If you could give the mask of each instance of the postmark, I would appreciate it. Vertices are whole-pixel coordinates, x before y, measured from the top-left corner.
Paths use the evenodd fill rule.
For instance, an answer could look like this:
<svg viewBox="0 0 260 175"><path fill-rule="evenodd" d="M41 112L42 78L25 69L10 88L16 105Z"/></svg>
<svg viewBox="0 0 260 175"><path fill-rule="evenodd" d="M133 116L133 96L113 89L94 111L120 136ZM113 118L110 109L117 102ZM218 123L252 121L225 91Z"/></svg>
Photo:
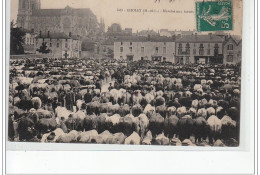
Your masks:
<svg viewBox="0 0 260 175"><path fill-rule="evenodd" d="M206 2L202 1L204 2L196 2L196 22L197 30L198 32L209 31L225 31L232 30L233 28L232 7L232 1L214 1Z"/></svg>

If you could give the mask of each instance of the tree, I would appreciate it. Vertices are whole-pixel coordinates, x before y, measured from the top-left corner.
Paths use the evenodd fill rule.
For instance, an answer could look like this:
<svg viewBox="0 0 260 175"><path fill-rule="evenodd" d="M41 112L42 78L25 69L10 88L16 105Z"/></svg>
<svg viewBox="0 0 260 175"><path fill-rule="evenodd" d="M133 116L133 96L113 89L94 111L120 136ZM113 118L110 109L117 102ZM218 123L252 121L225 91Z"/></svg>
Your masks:
<svg viewBox="0 0 260 175"><path fill-rule="evenodd" d="M15 25L13 21L12 20L10 27L11 27L10 40L10 53L11 55L24 54L24 48L23 48L25 32L20 28L15 27Z"/></svg>
<svg viewBox="0 0 260 175"><path fill-rule="evenodd" d="M112 49L108 48L106 54L106 56L110 58L114 58L114 51Z"/></svg>
<svg viewBox="0 0 260 175"><path fill-rule="evenodd" d="M50 53L50 49L47 49L47 43L45 42L43 42L39 49L36 50L39 52L45 54Z"/></svg>
<svg viewBox="0 0 260 175"><path fill-rule="evenodd" d="M85 51L94 52L95 48L95 43L89 39L85 39L82 41L82 45L81 48L82 46L82 51Z"/></svg>

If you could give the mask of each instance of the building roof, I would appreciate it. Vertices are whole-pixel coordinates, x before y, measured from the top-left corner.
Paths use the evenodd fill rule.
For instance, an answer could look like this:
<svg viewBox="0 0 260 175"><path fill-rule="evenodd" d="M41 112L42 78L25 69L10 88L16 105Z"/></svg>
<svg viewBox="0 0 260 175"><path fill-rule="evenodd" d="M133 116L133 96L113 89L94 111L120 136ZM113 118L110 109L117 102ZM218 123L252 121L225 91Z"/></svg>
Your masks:
<svg viewBox="0 0 260 175"><path fill-rule="evenodd" d="M153 30L143 30L139 32L138 31L137 35L160 35L158 33Z"/></svg>
<svg viewBox="0 0 260 175"><path fill-rule="evenodd" d="M107 39L103 42L102 41L102 45L113 45L115 41L116 42L174 42L173 38L171 38L163 36L151 36L149 40L148 37L142 36L119 36L114 38L111 37Z"/></svg>
<svg viewBox="0 0 260 175"><path fill-rule="evenodd" d="M224 42L224 38L222 38L218 36L212 34L210 35L187 35L180 38L175 41L178 42L184 42L188 43L186 42L198 43L202 43L217 42Z"/></svg>
<svg viewBox="0 0 260 175"><path fill-rule="evenodd" d="M84 8L80 9L72 8L68 6L66 8L62 9L41 9L33 10L32 12L32 16L41 16L39 17L48 16L62 16L64 14L69 13L73 15L73 14L81 16L94 16L94 13L88 8Z"/></svg>
<svg viewBox="0 0 260 175"><path fill-rule="evenodd" d="M109 38L110 39L106 39L106 40L102 42L102 45L113 45L115 41L115 39Z"/></svg>
<svg viewBox="0 0 260 175"><path fill-rule="evenodd" d="M241 38L239 41L239 38L235 36L229 36L228 39L223 43L225 44L229 41L231 40L232 41L237 45L238 45L242 42Z"/></svg>
<svg viewBox="0 0 260 175"><path fill-rule="evenodd" d="M149 37L141 36L125 36L121 37L117 37L115 40L115 42L172 42L174 41L173 38L171 38L163 36L153 36Z"/></svg>
<svg viewBox="0 0 260 175"><path fill-rule="evenodd" d="M61 16L61 10L63 9L36 9L38 10L33 10L32 12L32 16Z"/></svg>
<svg viewBox="0 0 260 175"><path fill-rule="evenodd" d="M184 35L191 35L195 32L193 31L182 31L181 34Z"/></svg>
<svg viewBox="0 0 260 175"><path fill-rule="evenodd" d="M78 37L74 35L71 36L71 37L62 32L58 33L49 32L49 36L48 37L48 32L42 32L40 37L40 33L36 38L44 38L59 39L69 39L78 40Z"/></svg>
<svg viewBox="0 0 260 175"><path fill-rule="evenodd" d="M35 34L37 33L32 30L27 29L23 29L22 28L23 32L31 34Z"/></svg>

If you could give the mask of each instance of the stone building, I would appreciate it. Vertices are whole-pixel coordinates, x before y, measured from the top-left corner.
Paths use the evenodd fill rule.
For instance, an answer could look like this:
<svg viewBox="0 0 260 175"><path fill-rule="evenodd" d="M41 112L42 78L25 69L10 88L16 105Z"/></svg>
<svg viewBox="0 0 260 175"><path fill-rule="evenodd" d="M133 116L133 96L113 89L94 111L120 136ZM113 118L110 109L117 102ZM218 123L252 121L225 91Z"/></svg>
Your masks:
<svg viewBox="0 0 260 175"><path fill-rule="evenodd" d="M144 60L148 60L158 62L164 61L165 62L174 62L174 58L175 44L172 40L172 38L164 37L143 37L133 36L131 37L122 37L117 39L114 43L114 58L124 60L131 61Z"/></svg>
<svg viewBox="0 0 260 175"><path fill-rule="evenodd" d="M108 27L108 29L107 34L106 32L108 38L112 37L121 36L131 36L132 34L132 28L128 28L122 29L121 25L116 23L113 23L112 25Z"/></svg>
<svg viewBox="0 0 260 175"><path fill-rule="evenodd" d="M153 30L144 30L137 32L136 36L137 35L138 36L145 37L152 36L150 37L155 37L160 36L159 31L158 33Z"/></svg>
<svg viewBox="0 0 260 175"><path fill-rule="evenodd" d="M242 40L238 41L236 41L233 37L229 36L224 43L223 48L224 57L223 62L225 64L236 64L240 62L241 62L242 52Z"/></svg>
<svg viewBox="0 0 260 175"><path fill-rule="evenodd" d="M178 63L184 63L182 64L191 63L195 63L206 64L210 63L215 64L222 64L223 62L223 44L225 40L224 38L212 34L206 35L200 35L194 34L196 35L187 35L182 37L178 39L176 39L175 47L176 53L175 62Z"/></svg>
<svg viewBox="0 0 260 175"><path fill-rule="evenodd" d="M71 33L68 35L64 33L60 33L44 32L46 33L40 32L40 34L36 37L34 45L34 49L36 53L39 53L38 49L45 43L47 47L50 51L49 55L50 54L55 58L70 58L77 57L77 58L81 56L81 41L79 37L71 34Z"/></svg>
<svg viewBox="0 0 260 175"><path fill-rule="evenodd" d="M161 29L160 32L160 36L165 36L170 37L175 36L177 38L181 38L182 36L191 35L195 33L195 30L191 31L192 30L187 31L183 31L177 30L171 31L167 29Z"/></svg>
<svg viewBox="0 0 260 175"><path fill-rule="evenodd" d="M29 31L28 30L23 32L25 32L24 42L23 46L24 48L24 52L30 54L34 53L34 47L35 39L37 35L33 30Z"/></svg>
<svg viewBox="0 0 260 175"><path fill-rule="evenodd" d="M75 35L86 36L91 35L95 35L96 33L100 33L100 31L104 32L105 28L104 24L104 20L101 19L101 21L99 24L97 18L91 10L87 8L78 9L72 8L68 6L63 9L41 9L41 0L19 0L18 14L17 19L17 26L27 30L33 30L39 33L39 31L48 32L46 31L55 32L62 32L68 35L71 31Z"/></svg>

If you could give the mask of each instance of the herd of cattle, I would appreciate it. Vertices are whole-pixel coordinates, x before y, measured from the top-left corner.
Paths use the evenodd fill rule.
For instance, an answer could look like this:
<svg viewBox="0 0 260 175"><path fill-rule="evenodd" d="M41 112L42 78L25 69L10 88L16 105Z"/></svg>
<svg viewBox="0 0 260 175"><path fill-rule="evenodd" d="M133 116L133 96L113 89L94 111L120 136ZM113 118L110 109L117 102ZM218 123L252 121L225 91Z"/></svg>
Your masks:
<svg viewBox="0 0 260 175"><path fill-rule="evenodd" d="M176 65L168 63L156 63L147 61L129 62L122 62L114 60L72 59L40 59L14 60L10 61L9 107L8 138L12 141L70 143L128 144L145 145L210 146L239 146L240 107L240 65Z"/></svg>

